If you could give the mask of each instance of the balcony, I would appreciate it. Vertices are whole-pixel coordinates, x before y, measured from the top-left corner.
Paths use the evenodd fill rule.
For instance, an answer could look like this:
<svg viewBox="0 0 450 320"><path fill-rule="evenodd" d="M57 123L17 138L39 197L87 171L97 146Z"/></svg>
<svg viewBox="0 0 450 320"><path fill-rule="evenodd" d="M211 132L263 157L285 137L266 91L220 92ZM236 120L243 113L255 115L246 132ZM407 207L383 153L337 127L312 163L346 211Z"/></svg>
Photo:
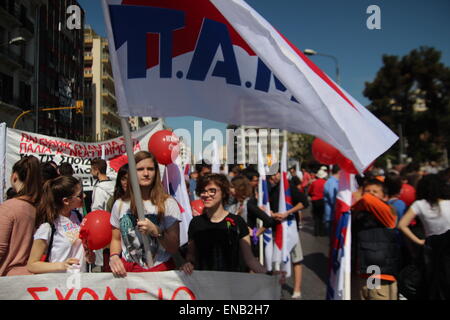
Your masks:
<svg viewBox="0 0 450 320"><path fill-rule="evenodd" d="M93 76L92 69L84 69L84 78L92 78Z"/></svg>
<svg viewBox="0 0 450 320"><path fill-rule="evenodd" d="M118 130L112 130L108 128L104 129L103 130L104 139L111 139L119 136L120 135L120 131Z"/></svg>
<svg viewBox="0 0 450 320"><path fill-rule="evenodd" d="M103 53L102 56L102 62L107 63L110 61L110 57L109 54L107 54Z"/></svg>
<svg viewBox="0 0 450 320"><path fill-rule="evenodd" d="M116 114L109 111L110 110L105 110L105 107L103 113L102 111L103 118L109 121L118 126L120 126L121 121L120 120L120 119Z"/></svg>
<svg viewBox="0 0 450 320"><path fill-rule="evenodd" d="M115 93L114 95L112 92L105 88L103 88L102 91L102 96L106 99L113 103L117 102L116 101Z"/></svg>
<svg viewBox="0 0 450 320"><path fill-rule="evenodd" d="M106 82L107 81L109 81L113 86L114 84L114 79L107 73L103 73L102 78L102 80Z"/></svg>
<svg viewBox="0 0 450 320"><path fill-rule="evenodd" d="M84 62L87 63L91 64L93 61L93 56L91 52L85 52L84 55Z"/></svg>

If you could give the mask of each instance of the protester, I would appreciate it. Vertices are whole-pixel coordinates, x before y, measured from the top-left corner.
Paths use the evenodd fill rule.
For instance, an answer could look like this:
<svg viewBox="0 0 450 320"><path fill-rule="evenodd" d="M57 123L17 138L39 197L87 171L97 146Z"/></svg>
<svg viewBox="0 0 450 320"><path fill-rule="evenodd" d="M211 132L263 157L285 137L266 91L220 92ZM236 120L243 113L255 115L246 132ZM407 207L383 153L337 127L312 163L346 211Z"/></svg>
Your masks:
<svg viewBox="0 0 450 320"><path fill-rule="evenodd" d="M128 172L129 168L128 163L120 167L119 171L118 171L113 195L107 202L106 207L106 211L111 212L115 201L119 199L123 199L124 196L128 187Z"/></svg>
<svg viewBox="0 0 450 320"><path fill-rule="evenodd" d="M211 173L211 170L212 166L204 161L200 162L202 163L196 164L196 166L195 167L199 177L200 178L205 175Z"/></svg>
<svg viewBox="0 0 450 320"><path fill-rule="evenodd" d="M234 191L234 196L237 200L239 205L236 212L230 212L232 213L240 215L248 225L251 242L252 252L255 257L259 257L259 236L264 233L265 230L274 226L274 219L258 207L257 201L254 190L249 181L245 176L237 176L232 179L231 183L234 188L229 188ZM258 227L257 219L261 220L263 224L262 227Z"/></svg>
<svg viewBox="0 0 450 320"><path fill-rule="evenodd" d="M251 187L253 192L254 192L257 190L259 182L259 175L258 171L255 170L250 168L246 168L246 169L242 171L242 175L247 178Z"/></svg>
<svg viewBox="0 0 450 320"><path fill-rule="evenodd" d="M297 188L293 188L289 185L293 207L285 212L279 212L279 202L280 186L281 174L279 172L269 177L269 197L271 209L275 213L271 215L278 223L282 223L285 220L294 218L297 211L308 208L309 204L306 195L298 190ZM298 235L296 244L290 252L291 261L293 265L294 283L293 293L291 297L294 299L300 299L302 296L301 292L302 276L302 270L303 252L299 235Z"/></svg>
<svg viewBox="0 0 450 320"><path fill-rule="evenodd" d="M189 191L189 195L190 201L196 200L195 190L198 178L198 172L194 171L195 172L191 172L189 176L189 180L187 184L188 185L189 185L188 189Z"/></svg>
<svg viewBox="0 0 450 320"><path fill-rule="evenodd" d="M224 271L238 272L243 271L241 268L244 263L253 272L258 273L266 273L266 270L252 254L248 227L241 216L231 214L224 209L224 205L227 201L230 194L230 185L226 176L219 174L209 174L200 178L197 187L197 193L203 201L205 206L203 215L197 216L192 219L189 228L188 234L189 238L188 249L185 262L180 269L188 274L192 274L193 270ZM240 259L244 259L243 264Z"/></svg>
<svg viewBox="0 0 450 320"><path fill-rule="evenodd" d="M180 212L177 202L166 193L162 184L158 163L153 154L145 151L141 151L135 154L135 158L138 180L142 196L145 213L145 220L138 220L136 202L129 178L125 195L114 203L111 216L111 224L113 228L110 249L110 267L115 276L124 277L129 272L148 272L174 270L175 266L172 255L178 253L179 243L179 232ZM152 266L148 265L142 240L144 236L149 240L151 253L154 258Z"/></svg>
<svg viewBox="0 0 450 320"><path fill-rule="evenodd" d="M311 185L312 181L312 176L310 173L306 168L303 168L301 169L303 178L300 180L302 181L301 186L302 189L300 191L306 194L308 193L309 186Z"/></svg>
<svg viewBox="0 0 450 320"><path fill-rule="evenodd" d="M352 282L353 294L353 299L368 300L398 300L398 293L396 276L401 265L399 245L395 228L397 221L395 209L387 204L387 190L383 182L377 179L373 179L366 182L363 188L363 194L361 199L352 206L352 261L354 265L352 268L356 274ZM378 280L380 285L370 286L367 278ZM375 267L379 268L378 273L373 274L370 268Z"/></svg>
<svg viewBox="0 0 450 320"><path fill-rule="evenodd" d="M72 166L70 163L64 162L65 163L61 163L57 170L59 175L62 176L72 176L74 175L74 171Z"/></svg>
<svg viewBox="0 0 450 320"><path fill-rule="evenodd" d="M42 179L43 185L47 181L54 179L59 176L58 173L56 163L52 162L41 163L41 167Z"/></svg>
<svg viewBox="0 0 450 320"><path fill-rule="evenodd" d="M53 180L47 181L44 185L44 190L42 198L37 211L36 224L37 230L34 235L34 240L27 266L29 272L37 274L44 273L65 272L69 270L77 269L81 271L86 271L86 262L92 263L95 258L94 253L85 247L79 237L80 226L81 222L73 210L82 206L82 200L84 196L79 180L73 177L62 176Z"/></svg>
<svg viewBox="0 0 450 320"><path fill-rule="evenodd" d="M241 170L239 166L240 165L235 164L234 165L230 165L229 170L228 176L227 176L230 182L231 180L231 179L241 174Z"/></svg>
<svg viewBox="0 0 450 320"><path fill-rule="evenodd" d="M386 202L395 207L399 221L403 216L406 211L407 206L403 200L399 199L400 193L402 186L402 180L400 176L389 172L384 182L387 189L388 201Z"/></svg>
<svg viewBox="0 0 450 320"><path fill-rule="evenodd" d="M92 160L91 165L91 173L93 177L97 180L93 187L91 211L100 210L105 210L107 201L113 196L115 183L106 175L107 168L107 164L105 160L98 158Z"/></svg>
<svg viewBox="0 0 450 320"><path fill-rule="evenodd" d="M41 198L42 190L42 180L40 164L38 159L33 156L25 156L13 165L10 182L15 194L12 199L6 201L0 205L0 276L8 276L29 274L26 267L33 241L33 236L36 214L36 207Z"/></svg>
<svg viewBox="0 0 450 320"><path fill-rule="evenodd" d="M428 174L421 179L418 183L417 194L417 199L411 206L400 221L398 227L404 234L408 238L416 244L424 247L425 259L425 270L427 290L425 295L428 299L435 300L435 299L446 300L450 300L450 279L449 275L450 267L450 212L449 187L442 178L435 174ZM425 239L420 239L410 229L409 224L416 216L422 221L425 233Z"/></svg>
<svg viewBox="0 0 450 320"><path fill-rule="evenodd" d="M323 226L324 206L324 188L326 181L327 174L324 170L320 169L316 174L316 178L311 184L308 193L310 195L312 204L312 213L314 221L314 236L323 236L324 234Z"/></svg>
<svg viewBox="0 0 450 320"><path fill-rule="evenodd" d="M323 229L324 229L326 235L329 236L331 235L331 227L334 219L336 199L339 187L339 172L340 168L336 165L333 165L330 178L326 182L324 186L324 215L323 219L324 225Z"/></svg>
<svg viewBox="0 0 450 320"><path fill-rule="evenodd" d="M297 189L299 192L303 194L301 185L301 181L297 175L294 176L293 175L289 181L289 184L292 189L293 188ZM303 214L302 210L300 210L296 212L295 216L297 225L297 229L299 230L303 228Z"/></svg>
<svg viewBox="0 0 450 320"><path fill-rule="evenodd" d="M94 158L91 163L91 175L97 180L94 184L93 188L92 197L91 211L100 210L106 210L108 200L113 196L114 190L114 181L110 180L106 174L107 168L107 164L105 160L98 158ZM108 255L108 251L106 247L106 249L95 250L96 256L95 265L92 269L93 272L98 272L105 271L105 264L103 260L103 256L104 254Z"/></svg>

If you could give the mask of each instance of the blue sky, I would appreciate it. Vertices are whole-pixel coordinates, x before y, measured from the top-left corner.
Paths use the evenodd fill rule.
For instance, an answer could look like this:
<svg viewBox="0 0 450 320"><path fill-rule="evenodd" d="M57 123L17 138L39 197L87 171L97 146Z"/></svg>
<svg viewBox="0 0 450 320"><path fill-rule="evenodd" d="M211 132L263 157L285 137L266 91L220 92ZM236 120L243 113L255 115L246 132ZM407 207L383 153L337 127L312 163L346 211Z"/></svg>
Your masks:
<svg viewBox="0 0 450 320"><path fill-rule="evenodd" d="M341 86L362 104L366 106L369 102L362 94L365 82L373 80L382 64L382 55L386 54L402 56L421 46L431 46L442 52L442 62L450 67L450 0L369 0L347 0L343 1L327 0L246 0L246 2L256 10L298 47L302 50L310 48L322 53L332 55L337 58L341 75ZM101 36L106 36L100 0L77 0L86 12L88 22ZM381 30L369 30L366 26L366 22L370 15L365 12L370 5L378 5L381 10ZM329 57L315 56L310 59L332 78L336 79L335 62ZM194 117L180 117L178 118L167 118L168 125L175 129L180 128L192 130ZM226 124L204 120L203 125L204 130L211 128L225 129Z"/></svg>

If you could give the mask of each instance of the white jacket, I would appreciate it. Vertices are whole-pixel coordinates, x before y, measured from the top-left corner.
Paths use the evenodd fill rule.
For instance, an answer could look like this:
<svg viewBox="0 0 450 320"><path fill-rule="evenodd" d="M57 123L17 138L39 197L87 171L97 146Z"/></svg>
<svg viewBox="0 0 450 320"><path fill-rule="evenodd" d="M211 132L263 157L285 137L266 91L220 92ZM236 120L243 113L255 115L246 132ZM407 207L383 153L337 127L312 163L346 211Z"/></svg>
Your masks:
<svg viewBox="0 0 450 320"><path fill-rule="evenodd" d="M115 182L111 180L106 180L102 181L98 181L94 186L92 196L92 200L91 211L100 210L106 210L106 206L107 202L113 195L115 186Z"/></svg>

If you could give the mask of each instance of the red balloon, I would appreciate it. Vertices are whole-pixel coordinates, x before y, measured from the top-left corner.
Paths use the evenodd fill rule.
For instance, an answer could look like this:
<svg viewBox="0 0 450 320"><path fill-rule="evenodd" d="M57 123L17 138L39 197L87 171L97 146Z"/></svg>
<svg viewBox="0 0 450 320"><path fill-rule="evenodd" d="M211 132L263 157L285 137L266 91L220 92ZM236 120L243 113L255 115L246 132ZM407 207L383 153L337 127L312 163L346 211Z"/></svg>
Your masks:
<svg viewBox="0 0 450 320"><path fill-rule="evenodd" d="M85 243L90 250L96 250L101 249L108 245L111 241L112 237L112 227L110 223L110 213L106 211L101 210L97 210L87 214L83 220L81 226L79 234L79 238Z"/></svg>
<svg viewBox="0 0 450 320"><path fill-rule="evenodd" d="M190 202L191 207L193 211L193 216L203 215L204 204L202 200L198 199L199 200L194 200Z"/></svg>
<svg viewBox="0 0 450 320"><path fill-rule="evenodd" d="M415 201L416 197L416 191L413 186L410 185L405 183L406 184L403 184L401 189L399 199L405 202L406 205L409 206Z"/></svg>
<svg viewBox="0 0 450 320"><path fill-rule="evenodd" d="M317 138L313 141L312 148L312 153L314 157L318 162L329 165L336 164L339 156L340 154L339 150L322 140L318 138Z"/></svg>
<svg viewBox="0 0 450 320"><path fill-rule="evenodd" d="M177 157L179 153L179 140L177 136L171 131L167 130L160 130L151 136L148 144L148 148L151 153L153 153L159 163L165 165L171 164Z"/></svg>
<svg viewBox="0 0 450 320"><path fill-rule="evenodd" d="M355 167L352 161L341 154L338 159L337 161L337 165L343 170L351 174L358 174L358 170Z"/></svg>

